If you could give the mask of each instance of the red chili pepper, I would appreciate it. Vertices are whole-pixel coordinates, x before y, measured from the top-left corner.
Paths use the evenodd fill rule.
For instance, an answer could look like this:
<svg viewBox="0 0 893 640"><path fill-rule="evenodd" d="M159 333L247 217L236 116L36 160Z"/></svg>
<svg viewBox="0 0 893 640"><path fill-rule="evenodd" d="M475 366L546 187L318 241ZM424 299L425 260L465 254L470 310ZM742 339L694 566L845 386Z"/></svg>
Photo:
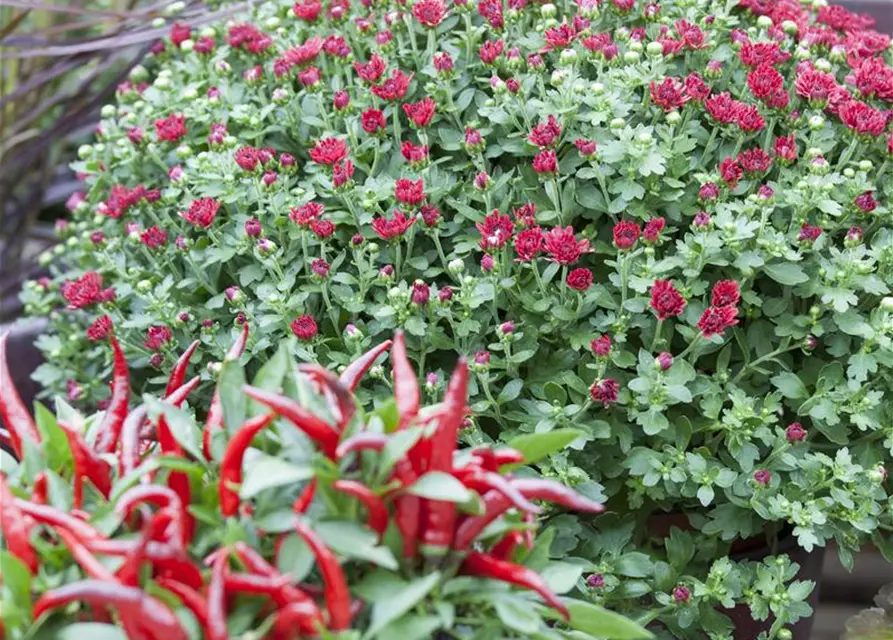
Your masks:
<svg viewBox="0 0 893 640"><path fill-rule="evenodd" d="M162 454L177 456L183 456L183 449L173 436L164 414L160 414L158 419L157 434L158 440ZM177 494L185 508L191 503L192 493L189 475L181 471L169 471L167 483L169 488ZM193 539L195 524L194 518L184 508L184 520L182 524L186 544ZM191 381L173 393L177 394L193 382ZM196 382L200 379L196 377L192 380Z"/></svg>
<svg viewBox="0 0 893 640"><path fill-rule="evenodd" d="M286 397L246 385L243 389L245 394L250 398L268 407L283 417L306 434L310 439L318 443L327 457L334 458L339 437L339 433L328 423L311 413L296 402Z"/></svg>
<svg viewBox="0 0 893 640"><path fill-rule="evenodd" d="M106 538L102 533L86 522L48 505L40 505L16 498L13 503L24 513L34 519L38 523L68 530L72 533L81 541L85 543L91 540Z"/></svg>
<svg viewBox="0 0 893 640"><path fill-rule="evenodd" d="M0 447L11 449L15 452L15 448L12 441L12 437L10 431L4 428L0 427Z"/></svg>
<svg viewBox="0 0 893 640"><path fill-rule="evenodd" d="M306 635L317 636L322 626L318 610L311 602L300 602L292 602L280 608L275 619L274 629L277 638L294 638L296 633L302 636Z"/></svg>
<svg viewBox="0 0 893 640"><path fill-rule="evenodd" d="M155 573L163 577L170 577L195 589L201 589L204 585L204 579L199 568L195 566L189 558L182 550L168 543L152 542L145 545L144 558L153 566ZM85 545L94 553L119 557L127 557L133 554L139 541L131 540L90 540Z"/></svg>
<svg viewBox="0 0 893 640"><path fill-rule="evenodd" d="M550 605L561 613L565 619L569 619L569 613L566 607L550 589L543 578L530 568L494 558L486 554L475 552L471 552L464 560L459 570L461 574L494 579L529 588L537 593Z"/></svg>
<svg viewBox="0 0 893 640"><path fill-rule="evenodd" d="M351 599L345 575L337 556L332 552L319 535L298 517L295 522L295 529L308 545L316 558L325 586L324 597L329 615L329 630L334 631L342 631L348 629L350 625L350 609Z"/></svg>
<svg viewBox="0 0 893 640"><path fill-rule="evenodd" d="M297 514L304 514L307 510L313 501L318 483L317 478L313 477L306 485L293 504L293 511Z"/></svg>
<svg viewBox="0 0 893 640"><path fill-rule="evenodd" d="M244 455L255 436L272 422L275 414L268 414L254 417L248 420L242 425L229 441L221 461L221 475L218 485L221 512L224 517L236 516L240 504L239 489L242 479L242 467Z"/></svg>
<svg viewBox="0 0 893 640"><path fill-rule="evenodd" d="M368 511L367 525L379 534L379 540L384 534L387 528L389 520L389 515L387 507L381 498L365 485L359 482L350 480L338 480L333 485L336 490L342 491L358 499Z"/></svg>
<svg viewBox="0 0 893 640"><path fill-rule="evenodd" d="M350 453L357 451L365 450L382 451L388 442L388 437L383 434L371 432L360 432L344 441L339 444L336 450L336 459L340 460Z"/></svg>
<svg viewBox="0 0 893 640"><path fill-rule="evenodd" d="M140 462L140 430L146 418L147 412L145 405L141 405L130 411L123 424L120 437L121 447L120 459L121 469L121 474L124 475L132 471L138 467Z"/></svg>
<svg viewBox="0 0 893 640"><path fill-rule="evenodd" d="M461 357L451 377L439 415L437 427L428 444L429 454L427 470L447 472L451 471L460 426L465 414L468 382L468 366L465 359ZM456 519L456 503L446 501L428 500L424 504L422 531L422 543L427 547L446 550L452 544Z"/></svg>
<svg viewBox="0 0 893 640"><path fill-rule="evenodd" d="M340 380L350 391L354 391L365 374L372 366L377 358L383 353L390 349L393 341L387 340L386 341L372 348L355 360L344 370L340 376Z"/></svg>
<svg viewBox="0 0 893 640"><path fill-rule="evenodd" d="M482 494L490 490L498 491L511 501L512 505L520 510L537 514L542 513L542 509L525 498L519 489L512 485L506 477L495 472L478 469L465 470L456 474L466 487L470 488Z"/></svg>
<svg viewBox="0 0 893 640"><path fill-rule="evenodd" d="M308 375L319 385L328 398L330 407L337 412L338 426L338 431L342 433L355 414L356 408L351 391L333 372L315 363L307 363L298 366L299 371Z"/></svg>
<svg viewBox="0 0 893 640"><path fill-rule="evenodd" d="M91 578L104 581L117 582L115 575L96 558L87 546L68 530L61 528L56 529L56 533L65 544L74 559L87 575Z"/></svg>
<svg viewBox="0 0 893 640"><path fill-rule="evenodd" d="M480 459L483 467L489 471L499 471L500 467L510 464L519 464L524 462L525 458L523 453L511 448L492 449L488 447L478 447L471 450L472 455Z"/></svg>
<svg viewBox="0 0 893 640"><path fill-rule="evenodd" d="M604 506L588 499L559 483L548 479L515 479L510 482L525 498L551 501L575 510L594 513L604 512ZM492 490L483 495L485 514L469 517L462 521L457 530L453 549L466 549L483 530L512 506L511 500L501 492Z"/></svg>
<svg viewBox="0 0 893 640"><path fill-rule="evenodd" d="M182 404L191 393L199 384L201 380L200 376L196 376L184 383L169 395L165 397L165 401L176 407L180 407Z"/></svg>
<svg viewBox="0 0 893 640"><path fill-rule="evenodd" d="M112 453L116 449L124 421L127 417L130 392L129 372L126 359L116 338L112 333L110 340L114 353L113 382L111 399L102 422L99 427L94 445L94 450L100 453Z"/></svg>
<svg viewBox="0 0 893 640"><path fill-rule="evenodd" d="M172 578L161 577L156 579L157 584L177 596L188 610L192 612L204 631L207 632L209 622L207 602L205 598L196 590L187 585Z"/></svg>
<svg viewBox="0 0 893 640"><path fill-rule="evenodd" d="M111 606L117 608L127 617L134 628L140 630L149 640L188 640L188 635L175 614L158 600L144 593L141 589L99 580L86 580L67 584L52 590L44 592L33 606L33 618L37 619L46 613L74 602L82 601L97 607Z"/></svg>
<svg viewBox="0 0 893 640"><path fill-rule="evenodd" d="M123 584L134 586L138 585L139 573L140 569L146 559L146 551L149 544L159 538L177 516L173 511L162 509L145 522L139 539L134 546L134 551L126 557L125 561L115 574L118 580Z"/></svg>
<svg viewBox="0 0 893 640"><path fill-rule="evenodd" d="M190 517L186 509L187 505L182 502L179 495L170 488L162 485L138 485L128 490L121 495L115 506L115 511L125 519L129 517L134 508L139 504L146 502L153 504L161 509L169 508L179 515L174 524L180 537L176 542L183 549L188 543L186 536L187 521Z"/></svg>
<svg viewBox="0 0 893 640"><path fill-rule="evenodd" d="M191 357L200 343L200 340L194 340L180 357L171 371L164 395L166 399L177 389L183 384Z"/></svg>
<svg viewBox="0 0 893 640"><path fill-rule="evenodd" d="M33 419L14 385L12 375L9 369L7 358L7 344L9 333L0 334L0 416L8 429L10 440L17 457L21 459L24 453L22 441L27 438L36 444L41 443L41 436Z"/></svg>
<svg viewBox="0 0 893 640"><path fill-rule="evenodd" d="M35 477L32 489L31 501L37 504L46 504L48 501L48 477L46 472L39 472Z"/></svg>
<svg viewBox="0 0 893 640"><path fill-rule="evenodd" d="M421 525L422 505L421 499L415 495L404 493L396 497L395 504L396 523L403 539L403 558L409 560L415 558L418 547L418 536ZM412 485L417 478L409 459L403 459L396 462L394 474L404 488Z"/></svg>
<svg viewBox="0 0 893 640"><path fill-rule="evenodd" d="M59 420L58 425L67 438L72 455L74 466L73 478L74 484L73 507L77 509L81 508L83 501L83 478L89 479L97 489L107 499L112 487L111 467L107 462L90 449L79 432L64 422Z"/></svg>
<svg viewBox="0 0 893 640"><path fill-rule="evenodd" d="M418 414L421 396L416 373L408 359L405 342L405 334L401 331L396 331L391 351L392 373L395 398L399 416L398 431L407 428Z"/></svg>
<svg viewBox="0 0 893 640"><path fill-rule="evenodd" d="M228 638L226 601L225 578L229 553L227 549L221 549L214 559L211 576L207 592L209 626L207 636L209 640L224 640Z"/></svg>
<svg viewBox="0 0 893 640"><path fill-rule="evenodd" d="M249 571L262 576L273 578L283 575L272 565L263 558L257 551L240 541L235 543L234 550L238 558ZM275 602L281 608L293 602L305 603L313 607L315 612L314 623L309 627L309 631L314 632L317 624L322 625L322 615L316 603L303 590L291 585L286 585L280 593L274 595Z"/></svg>
<svg viewBox="0 0 893 640"><path fill-rule="evenodd" d="M523 536L521 532L517 531L510 531L498 542L490 549L489 554L493 557L502 560L509 560L517 547L523 542Z"/></svg>
<svg viewBox="0 0 893 640"><path fill-rule="evenodd" d="M212 460L211 444L212 434L217 431L223 428L224 420L222 405L218 389L215 388L202 434L202 450L204 455L207 460ZM244 351L246 345L249 332L249 325L246 321L242 326L242 332L230 348L226 356L226 360L238 360Z"/></svg>
<svg viewBox="0 0 893 640"><path fill-rule="evenodd" d="M31 574L36 574L39 565L38 557L31 544L30 537L34 523L22 510L9 487L5 473L0 473L0 528L2 532L10 553L24 563Z"/></svg>
<svg viewBox="0 0 893 640"><path fill-rule="evenodd" d="M227 593L246 593L260 595L276 596L281 593L284 587L290 584L291 580L290 576L284 574L277 576L263 576L255 574L243 573L227 573L224 578L224 586Z"/></svg>

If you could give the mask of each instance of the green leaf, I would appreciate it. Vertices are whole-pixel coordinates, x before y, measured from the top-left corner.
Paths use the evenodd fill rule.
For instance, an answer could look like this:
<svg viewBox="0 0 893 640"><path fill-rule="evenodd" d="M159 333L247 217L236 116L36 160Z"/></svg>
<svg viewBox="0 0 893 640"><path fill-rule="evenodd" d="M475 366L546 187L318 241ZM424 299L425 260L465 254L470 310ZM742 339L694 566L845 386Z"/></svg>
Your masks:
<svg viewBox="0 0 893 640"><path fill-rule="evenodd" d="M174 439L196 460L205 460L204 456L199 446L199 434L201 430L190 415L185 411L170 404L158 400L146 394L143 399L148 407L150 419L156 420L159 414L163 413Z"/></svg>
<svg viewBox="0 0 893 640"><path fill-rule="evenodd" d="M278 392L282 387L287 373L294 367L290 351L291 341L287 340L281 342L276 352L260 369L252 381L252 386L271 392ZM269 412L269 408L253 400L249 400L250 415L259 415Z"/></svg>
<svg viewBox="0 0 893 640"><path fill-rule="evenodd" d="M426 499L462 503L469 501L472 497L472 493L455 477L447 473L439 471L432 471L423 475L412 485L405 490L409 493Z"/></svg>
<svg viewBox="0 0 893 640"><path fill-rule="evenodd" d="M541 433L524 434L516 437L508 442L508 446L517 450L524 454L524 464L531 464L563 450L576 439L584 435L581 430L569 428L563 428Z"/></svg>
<svg viewBox="0 0 893 640"><path fill-rule="evenodd" d="M301 582L310 574L315 562L315 558L309 547L302 538L295 533L291 533L284 538L276 556L277 567L280 572L289 574L294 582Z"/></svg>
<svg viewBox="0 0 893 640"><path fill-rule="evenodd" d="M42 436L41 445L46 457L48 467L57 472L70 467L72 458L66 435L58 425L56 418L52 412L40 402L34 402L34 416L36 425Z"/></svg>
<svg viewBox="0 0 893 640"><path fill-rule="evenodd" d="M386 477L393 468L397 461L403 459L408 452L419 440L423 433L423 428L419 427L413 427L395 433L390 437L382 452L379 464L378 473L380 478Z"/></svg>
<svg viewBox="0 0 893 640"><path fill-rule="evenodd" d="M404 587L392 593L389 597L376 601L373 606L371 620L369 629L364 637L373 639L386 626L411 610L429 594L440 581L441 575L439 571L435 572L412 581Z"/></svg>
<svg viewBox="0 0 893 640"><path fill-rule="evenodd" d="M495 610L500 620L506 627L526 636L537 632L543 625L542 619L533 606L532 608L529 600L506 595L492 600Z"/></svg>
<svg viewBox="0 0 893 640"><path fill-rule="evenodd" d="M247 399L242 390L246 383L243 367L235 360L227 360L223 363L217 387L223 411L224 424L227 433L234 434L246 419L246 411Z"/></svg>
<svg viewBox="0 0 893 640"><path fill-rule="evenodd" d="M333 550L347 557L359 559L393 571L397 570L399 565L391 550L385 546L379 546L377 534L357 522L336 520L314 522L315 530Z"/></svg>
<svg viewBox="0 0 893 640"><path fill-rule="evenodd" d="M314 474L312 466L308 465L296 465L279 457L257 454L243 479L239 494L242 499L250 499L266 489L293 484L312 478Z"/></svg>
<svg viewBox="0 0 893 640"><path fill-rule="evenodd" d="M439 616L433 615L420 616L418 615L407 615L395 621L384 628L379 633L381 638L399 638L399 640L429 640L434 637L437 630L445 626L443 621Z"/></svg>
<svg viewBox="0 0 893 640"><path fill-rule="evenodd" d="M808 397L808 392L804 384L796 374L789 372L785 372L777 375L771 378L772 383L786 398L793 399L801 399Z"/></svg>
<svg viewBox="0 0 893 640"><path fill-rule="evenodd" d="M593 636L607 640L644 640L654 637L651 633L632 621L619 614L608 611L597 605L577 600L565 601L571 616L569 624L574 629L588 633Z"/></svg>
<svg viewBox="0 0 893 640"><path fill-rule="evenodd" d="M552 591L558 594L566 593L573 589L582 574L583 566L579 564L574 564L567 562L552 562L545 567L540 573L542 578L546 581Z"/></svg>
<svg viewBox="0 0 893 640"><path fill-rule="evenodd" d="M523 380L517 378L508 382L499 393L497 399L497 404L502 404L514 400L519 396L523 386Z"/></svg>
<svg viewBox="0 0 893 640"><path fill-rule="evenodd" d="M800 266L794 263L786 262L784 263L768 264L763 267L764 273L777 282L784 285L791 286L807 282L809 278Z"/></svg>
<svg viewBox="0 0 893 640"><path fill-rule="evenodd" d="M74 623L60 627L54 631L54 637L58 640L128 640L124 631L113 625L98 623Z"/></svg>

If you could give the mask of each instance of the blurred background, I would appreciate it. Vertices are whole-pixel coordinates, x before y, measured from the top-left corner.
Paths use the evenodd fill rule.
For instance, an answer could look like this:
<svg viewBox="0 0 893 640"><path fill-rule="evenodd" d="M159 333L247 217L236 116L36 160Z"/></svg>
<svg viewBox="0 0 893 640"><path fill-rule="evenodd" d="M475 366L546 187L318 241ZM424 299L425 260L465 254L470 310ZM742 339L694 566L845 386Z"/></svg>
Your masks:
<svg viewBox="0 0 893 640"><path fill-rule="evenodd" d="M23 281L41 275L36 256L54 244L53 222L66 215L65 202L80 184L68 166L75 158L78 145L91 141L101 106L113 101L117 86L126 80L128 71L143 58L153 43L168 27L152 25L170 3L140 0L0 0L0 333L22 314L17 295ZM832 548L825 556L824 577L812 640L837 640L842 637L846 619L869 606L882 585L893 582L893 566L873 551L860 554L851 573L841 567ZM41 330L40 322L16 324L10 347L12 361L19 365L13 375L24 395L33 397L36 390L28 377L38 363L38 354L30 345ZM852 11L874 15L880 32L893 33L893 0L848 0L840 3ZM196 0L188 0L176 21L195 26L222 18L241 6L229 4L224 10Z"/></svg>

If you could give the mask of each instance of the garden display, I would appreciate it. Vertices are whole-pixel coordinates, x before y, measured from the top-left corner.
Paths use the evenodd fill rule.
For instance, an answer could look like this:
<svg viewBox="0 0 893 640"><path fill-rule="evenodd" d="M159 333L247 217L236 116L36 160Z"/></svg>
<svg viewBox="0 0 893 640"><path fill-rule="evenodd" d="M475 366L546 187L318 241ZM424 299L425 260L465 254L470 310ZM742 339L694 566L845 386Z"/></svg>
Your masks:
<svg viewBox="0 0 893 640"><path fill-rule="evenodd" d="M522 460L531 471L605 507L604 514L547 511L543 557L581 569L574 597L634 619L660 638L805 639L816 585L807 561L831 542L847 567L855 551L871 543L893 561L887 470L893 450L893 231L888 203L893 191L893 44L868 18L819 0L509 2L420 0L402 3L299 0L239 6L227 21L193 28L171 19L168 33L104 109L95 143L82 147L75 168L85 185L58 226L61 243L44 257L52 276L27 284L22 296L29 314L50 317L50 329L37 342L47 359L34 375L67 416L104 412L101 422L146 403L149 423L159 416L157 400L177 392L168 375L186 350L192 373L188 415L226 428L208 430L188 459L221 460L249 406L260 416L271 397L243 389L234 361L248 380L273 376L266 393L288 393L278 372L293 357L333 407L348 401L325 382L351 371L357 357L397 335L418 377L392 352L394 375L377 362L355 395L357 415L387 415L390 399L418 380L420 402L450 401L450 372L467 370L468 410L455 434L472 451L548 442L548 454ZM504 633L573 635L560 620L520 615L537 633L511 627ZM112 334L130 365L129 393L120 386L108 340ZM219 495L228 517L246 518L244 501ZM377 431L400 434L408 428L400 410ZM337 458L338 441L330 434L318 443L322 458ZM113 438L100 432L93 451L112 456ZM275 447L265 451L270 466L290 463ZM250 326L241 356L224 357ZM337 515L346 501L326 500Z"/></svg>

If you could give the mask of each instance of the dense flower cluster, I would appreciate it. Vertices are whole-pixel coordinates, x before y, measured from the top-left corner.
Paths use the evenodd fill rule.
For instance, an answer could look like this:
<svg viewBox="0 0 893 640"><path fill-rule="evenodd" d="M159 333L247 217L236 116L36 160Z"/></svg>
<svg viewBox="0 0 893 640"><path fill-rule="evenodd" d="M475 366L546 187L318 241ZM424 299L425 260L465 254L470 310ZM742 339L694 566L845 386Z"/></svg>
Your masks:
<svg viewBox="0 0 893 640"><path fill-rule="evenodd" d="M890 38L873 30L870 20L824 1L758 0L693 3L578 0L567 4L420 1L385 12L359 3L303 1L289 11L265 2L230 21L190 33L175 28L105 110L97 143L85 148L76 169L88 185L65 227L52 282L29 287L23 296L33 314L51 314L53 331L40 342L52 361L37 373L46 387L86 406L104 397L101 316L110 316L137 372L137 390L157 389L156 370L193 339L201 340L197 357L219 361L229 333L248 322L257 329L243 358L247 364L293 333L298 358L336 367L399 327L406 329L410 353L433 390L459 354L472 355L471 415L463 434L470 443L552 431L568 436L569 449L540 463L543 470L606 499L622 516L596 525L633 531L609 549L586 543L602 578L592 597L633 607L643 593L668 605L659 618L673 634L690 633L694 608L717 606L705 589L674 590L657 565L629 570L617 559L624 550L648 551L646 531L631 528L653 511L689 510L697 549L773 530L790 530L807 550L835 538L844 555L890 524L881 477L893 454L893 299L893 227L890 223L893 84ZM678 575L708 577L708 566L690 556L679 562ZM565 550L590 539L575 523L561 541ZM787 625L806 610L778 605L770 610ZM761 616L768 606L759 595L735 593ZM643 591L625 587L628 576L642 580ZM724 623L703 617L713 634Z"/></svg>

